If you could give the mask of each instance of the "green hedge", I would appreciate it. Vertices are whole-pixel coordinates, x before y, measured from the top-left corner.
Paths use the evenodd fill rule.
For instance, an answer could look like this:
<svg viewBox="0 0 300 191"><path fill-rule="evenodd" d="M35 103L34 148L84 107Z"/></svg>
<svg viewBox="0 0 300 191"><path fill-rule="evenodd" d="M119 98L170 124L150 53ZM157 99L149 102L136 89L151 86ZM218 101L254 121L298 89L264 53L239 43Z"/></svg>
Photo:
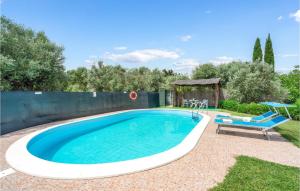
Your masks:
<svg viewBox="0 0 300 191"><path fill-rule="evenodd" d="M255 115L259 115L268 111L269 109L267 106L255 103L245 104L247 103L240 103L234 100L224 100L219 103L220 108L242 113L246 113ZM298 107L294 107L288 108L289 112L291 116L294 120L300 120L300 100L299 98L295 104ZM287 115L284 108L279 108L279 112L284 115L287 116Z"/></svg>

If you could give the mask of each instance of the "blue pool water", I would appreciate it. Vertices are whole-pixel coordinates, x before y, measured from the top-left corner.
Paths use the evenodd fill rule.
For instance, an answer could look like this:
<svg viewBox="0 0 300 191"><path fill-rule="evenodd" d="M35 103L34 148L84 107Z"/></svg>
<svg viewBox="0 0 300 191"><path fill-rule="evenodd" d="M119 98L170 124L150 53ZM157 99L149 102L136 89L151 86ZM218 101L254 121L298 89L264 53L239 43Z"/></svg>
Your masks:
<svg viewBox="0 0 300 191"><path fill-rule="evenodd" d="M122 161L153 155L167 150L177 145L185 138L201 119L191 119L191 113L183 111L161 110L136 110L98 118L62 125L44 132L36 136L29 141L27 148L31 154L43 159L55 162L63 163L82 164L92 164Z"/></svg>

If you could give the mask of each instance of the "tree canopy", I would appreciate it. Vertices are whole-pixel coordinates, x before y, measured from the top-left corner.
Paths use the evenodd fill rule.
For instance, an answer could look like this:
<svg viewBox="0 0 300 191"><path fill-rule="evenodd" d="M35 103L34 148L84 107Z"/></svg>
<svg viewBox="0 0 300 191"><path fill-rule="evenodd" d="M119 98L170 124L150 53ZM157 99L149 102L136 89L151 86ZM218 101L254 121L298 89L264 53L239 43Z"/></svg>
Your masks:
<svg viewBox="0 0 300 191"><path fill-rule="evenodd" d="M282 84L283 86L284 87L288 89L289 93L288 97L288 101L292 103L296 102L296 100L300 98L300 90L299 92L300 86L300 74L299 65L298 65L294 67L294 70L293 70L287 74L283 74L279 76Z"/></svg>
<svg viewBox="0 0 300 191"><path fill-rule="evenodd" d="M7 90L61 90L64 88L65 78L64 68L63 64L64 60L63 51L63 47L57 45L49 40L43 32L35 32L20 25L14 23L10 20L3 16L0 17L1 22L1 42L0 66L1 78L1 83L0 90Z"/></svg>
<svg viewBox="0 0 300 191"><path fill-rule="evenodd" d="M65 72L63 64L64 60L63 51L63 47L51 42L43 32L35 32L32 30L15 23L3 16L1 18L1 55L0 53L1 90L20 90L43 91L127 91L135 90L140 91L157 91L161 88L170 88L170 83L174 80L188 77L176 73L170 69L161 70L157 69L152 70L146 67L127 69L119 65L107 65L100 61L93 65L90 69L83 67L71 70Z"/></svg>
<svg viewBox="0 0 300 191"><path fill-rule="evenodd" d="M43 32L36 32L13 22L5 17L1 15L1 37L0 41L1 45L0 63L1 81L0 90L62 91L86 91L115 92L136 90L137 91L159 91L160 88L171 89L171 82L180 79L189 79L189 76L180 74L175 72L171 69L150 69L146 67L132 68L130 69L124 68L120 65L107 65L100 60L90 68L82 67L73 70L65 71L63 64L64 60L63 52L64 48L50 41ZM228 97L241 102L247 102L269 100L282 100L286 98L286 88L289 93L288 101L293 102L300 97L299 93L300 79L299 67L295 69L288 74L277 75L274 71L274 56L270 34L266 40L264 62L269 64L262 63L262 52L259 38L257 38L255 44L253 52L253 62L233 62L216 66L210 63L200 65L193 70L191 78L196 79L203 79L219 77L221 80L222 87L226 89L228 93ZM181 92L190 90L190 88L179 89Z"/></svg>
<svg viewBox="0 0 300 191"><path fill-rule="evenodd" d="M240 102L255 102L269 100L283 100L286 98L287 92L283 87L282 89L281 83L277 75L273 72L273 68L269 65L261 62L255 62L251 63L245 62L231 62L231 63L215 66L211 64L203 64L196 68L193 72L193 79L206 78L213 78L217 77L221 78L221 84L223 88L227 90L228 98L236 100Z"/></svg>
<svg viewBox="0 0 300 191"><path fill-rule="evenodd" d="M89 73L89 85L92 91L102 91L100 92L107 91L114 92L119 91L123 91L125 87L125 77L126 79L125 73L125 69L118 65L117 66L105 65L102 61L98 61L97 65L92 66L92 67Z"/></svg>
<svg viewBox="0 0 300 191"><path fill-rule="evenodd" d="M101 61L99 61L90 69L83 68L81 67L67 72L68 85L67 88L68 91L91 91L112 92L129 91L133 90L140 91L159 91L159 88L170 89L170 83L178 79L185 79L189 77L174 72L173 70L164 70L154 69L152 70L146 67L142 67L129 69L124 68L119 65L107 65Z"/></svg>
<svg viewBox="0 0 300 191"><path fill-rule="evenodd" d="M195 68L195 70L193 70L192 78L195 79L206 79L213 78L217 76L217 71L216 67L212 64L210 63L206 63L208 64L202 64Z"/></svg>
<svg viewBox="0 0 300 191"><path fill-rule="evenodd" d="M227 84L227 89L229 98L236 100L243 103L258 102L262 101L273 100L281 101L285 99L287 95L287 91L281 85L279 78L274 74L273 69L270 65L267 65L263 63L251 63L240 69Z"/></svg>
<svg viewBox="0 0 300 191"><path fill-rule="evenodd" d="M79 67L79 68L67 71L67 84L66 91L70 91L77 92L83 91L84 92L89 91L89 81L88 79L89 75L89 71L87 68L83 67Z"/></svg>

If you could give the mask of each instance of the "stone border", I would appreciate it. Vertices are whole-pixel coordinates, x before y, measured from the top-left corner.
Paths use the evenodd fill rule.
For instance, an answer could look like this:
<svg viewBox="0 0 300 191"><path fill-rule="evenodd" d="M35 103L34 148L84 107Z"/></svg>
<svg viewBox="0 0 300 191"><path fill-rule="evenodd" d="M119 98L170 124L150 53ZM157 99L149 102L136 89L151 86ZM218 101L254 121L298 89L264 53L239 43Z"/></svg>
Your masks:
<svg viewBox="0 0 300 191"><path fill-rule="evenodd" d="M81 179L98 178L116 176L150 169L167 164L182 157L191 151L196 145L199 139L207 126L210 119L208 115L201 113L203 117L202 119L185 138L181 143L170 149L161 153L156 154L149 156L131 160L118 162L97 164L66 164L53 162L38 158L30 153L27 149L28 142L35 136L49 129L55 128L55 127L80 121L83 121L82 119L49 127L48 128L31 133L20 139L11 145L8 149L5 156L7 161L10 166L18 171L34 176L57 179ZM130 111L134 110L127 110L125 111L115 112L111 114L105 114L101 116L102 117ZM93 116L83 120L88 120L100 117L98 116ZM141 109L145 111L150 109ZM163 109L154 109L158 111ZM171 110L178 110L176 109L168 109ZM189 111L187 110L179 110L182 111Z"/></svg>

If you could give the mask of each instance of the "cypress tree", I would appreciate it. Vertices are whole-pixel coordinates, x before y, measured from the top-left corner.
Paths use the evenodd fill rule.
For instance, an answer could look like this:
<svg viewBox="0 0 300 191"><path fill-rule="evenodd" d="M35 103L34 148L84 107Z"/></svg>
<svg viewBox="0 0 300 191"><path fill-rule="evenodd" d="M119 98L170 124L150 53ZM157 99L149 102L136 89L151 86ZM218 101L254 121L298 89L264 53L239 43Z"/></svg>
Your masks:
<svg viewBox="0 0 300 191"><path fill-rule="evenodd" d="M268 34L268 36L266 40L265 46L264 61L264 62L269 64L272 65L274 71L275 60L274 62L274 54L272 46L272 42L270 36L270 34Z"/></svg>
<svg viewBox="0 0 300 191"><path fill-rule="evenodd" d="M253 54L252 61L254 62L258 61L258 62L262 61L263 55L262 56L262 51L261 47L260 40L258 37L255 42L254 48L253 50Z"/></svg>

